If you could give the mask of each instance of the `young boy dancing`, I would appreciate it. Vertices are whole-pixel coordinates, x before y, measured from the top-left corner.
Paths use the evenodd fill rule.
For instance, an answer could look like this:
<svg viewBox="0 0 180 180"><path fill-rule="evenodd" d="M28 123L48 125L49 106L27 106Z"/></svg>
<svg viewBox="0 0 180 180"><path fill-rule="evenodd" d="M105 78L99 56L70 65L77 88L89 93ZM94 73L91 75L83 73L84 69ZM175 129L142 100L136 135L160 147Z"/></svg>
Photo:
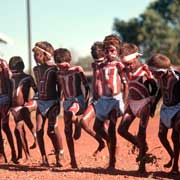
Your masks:
<svg viewBox="0 0 180 180"><path fill-rule="evenodd" d="M11 56L9 63L9 67L12 72L12 80L11 78L12 84L12 100L11 109L10 109L14 118L16 124L15 133L17 144L18 153L17 160L23 159L22 158L22 150L23 148L26 157L25 161L22 163L30 162L30 155L26 137L26 131L25 133L24 122L30 130L33 136L34 140L34 144L30 147L31 149L36 147L36 134L35 129L30 117L30 113L26 107L25 106L26 103L28 103L29 99L30 88L32 88L36 94L37 88L33 79L31 75L24 73L24 63L21 57L19 56L13 56L12 58Z"/></svg>
<svg viewBox="0 0 180 180"><path fill-rule="evenodd" d="M125 75L123 71L124 66L123 65L119 60L120 42L115 39L106 39L105 37L104 44L104 49L106 57L106 61L100 65L100 75L102 82L102 95L98 100L95 106L96 114L96 118L94 126L94 130L99 134L101 135L101 137L105 139L108 145L109 155L110 156L108 169L109 168L115 168L115 164L116 160L115 156L116 144L116 122L119 114L122 115L124 111L124 103L123 99L125 99L127 91L127 88ZM108 133L104 128L104 121L108 119L110 119L109 127L108 129Z"/></svg>
<svg viewBox="0 0 180 180"><path fill-rule="evenodd" d="M11 76L12 74L5 60L1 59L0 60L0 161L3 162L7 162L7 159L5 155L4 148L4 143L3 141L1 128L2 128L6 135L11 149L11 161L16 162L16 154L13 139L12 134L10 130L9 123L9 109L11 105L12 88L11 83Z"/></svg>
<svg viewBox="0 0 180 180"><path fill-rule="evenodd" d="M147 148L146 137L146 130L149 118L151 114L151 110L153 97L156 91L156 84L153 78L152 74L148 68L148 66L139 62L139 58L141 55L138 51L138 49L136 45L132 44L124 43L121 50L122 55L121 56L122 62L124 63L127 74L128 80L128 91L127 106L120 124L118 128L118 133L127 140L139 148L139 154L136 161L140 161L139 169L140 173L145 171L145 162L144 158L148 147ZM138 133L137 137L133 135L128 131L131 124L134 120L136 117L140 117L140 121ZM151 91L148 89L152 89ZM148 87L151 86L151 88Z"/></svg>
<svg viewBox="0 0 180 180"><path fill-rule="evenodd" d="M75 156L74 145L73 139L72 136L72 125L74 120L76 120L76 116L81 115L84 111L86 108L88 102L89 96L89 89L88 82L85 76L83 69L79 66L73 66L70 64L71 60L71 55L69 49L60 48L55 50L54 54L54 58L56 63L59 68L59 69L57 73L58 84L62 87L62 91L64 98L63 106L64 108L64 115L65 133L68 147L71 160L71 167L73 168L77 168L77 164ZM83 88L85 92L83 94ZM77 120L76 123L78 123Z"/></svg>
<svg viewBox="0 0 180 180"><path fill-rule="evenodd" d="M34 48L33 49L35 61L36 61L37 65L33 68L37 84L38 90L37 110L36 115L37 124L36 127L38 144L39 146L42 158L42 165L48 166L49 165L45 149L44 138L43 140L44 131L44 127L46 119L48 119L48 128L47 133L53 145L55 152L56 162L56 166L62 166L61 161L63 154L63 147L61 134L60 134L58 126L58 122L57 117L60 111L59 94L61 90L61 89L60 85L58 89L57 89L57 85L56 76L57 68L55 64L51 63L51 59L53 55L54 51L54 50L53 46L49 43L45 41L41 41L36 43Z"/></svg>
<svg viewBox="0 0 180 180"><path fill-rule="evenodd" d="M95 121L95 107L94 107L97 102L97 101L102 94L102 84L99 73L99 65L105 61L105 59L104 46L102 42L96 42L92 45L91 50L91 54L94 60L93 64L92 62L93 76L93 81L92 85L93 93L93 98L91 102L88 106L83 115L80 121L81 123L82 128L90 135L94 138L96 139L99 144L99 145L94 154L95 155L102 150L105 146L105 144L101 137L93 130L90 128L89 123L94 119Z"/></svg>
<svg viewBox="0 0 180 180"><path fill-rule="evenodd" d="M177 74L172 68L170 59L166 56L162 54L155 54L149 59L148 64L153 74L157 79L160 90L158 94L157 99L153 102L155 107L158 101L162 96L163 102L160 112L160 119L159 134L159 138L162 144L167 151L170 156L170 160L165 166L165 167L169 167L173 164L172 168L170 172L170 173L175 174L179 174L178 163L180 148L180 92L180 75ZM169 128L172 128L172 134L173 150L172 150L167 138L167 133Z"/></svg>

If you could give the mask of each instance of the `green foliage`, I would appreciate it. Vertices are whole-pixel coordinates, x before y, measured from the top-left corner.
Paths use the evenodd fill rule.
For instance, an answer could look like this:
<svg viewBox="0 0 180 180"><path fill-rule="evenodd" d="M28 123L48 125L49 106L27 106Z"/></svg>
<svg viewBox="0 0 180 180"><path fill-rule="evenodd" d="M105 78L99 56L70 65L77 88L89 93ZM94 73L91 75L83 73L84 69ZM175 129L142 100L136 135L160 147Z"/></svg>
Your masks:
<svg viewBox="0 0 180 180"><path fill-rule="evenodd" d="M128 22L123 21L116 18L114 21L113 28L117 33L121 35L124 41L127 42L134 43L139 46L143 52L145 60L154 53L158 53L159 52L165 54L171 58L173 64L180 64L179 57L180 59L180 41L179 37L180 33L180 0L159 0L150 4L146 11L137 18L130 19Z"/></svg>
<svg viewBox="0 0 180 180"><path fill-rule="evenodd" d="M121 38L122 36L123 41L128 42L134 43L138 45L139 45L140 41L139 43L137 36L138 37L140 26L139 20L135 18L130 20L129 22L126 22L122 20L120 20L116 18L115 17L114 24L114 29L116 32L120 32Z"/></svg>

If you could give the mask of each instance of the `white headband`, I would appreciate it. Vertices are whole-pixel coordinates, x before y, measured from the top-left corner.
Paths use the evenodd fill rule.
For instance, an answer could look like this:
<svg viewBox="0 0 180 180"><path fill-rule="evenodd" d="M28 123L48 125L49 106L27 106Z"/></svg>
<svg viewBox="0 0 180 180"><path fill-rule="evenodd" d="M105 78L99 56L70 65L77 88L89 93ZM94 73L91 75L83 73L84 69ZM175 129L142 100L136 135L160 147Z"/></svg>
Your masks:
<svg viewBox="0 0 180 180"><path fill-rule="evenodd" d="M98 59L95 59L95 61L103 61L104 59L104 57L102 57Z"/></svg>
<svg viewBox="0 0 180 180"><path fill-rule="evenodd" d="M111 47L114 49L116 49L116 47L112 45L108 46Z"/></svg>
<svg viewBox="0 0 180 180"><path fill-rule="evenodd" d="M158 68L151 66L149 66L150 70L158 72L162 72L166 73L168 70L169 69L162 68Z"/></svg>
<svg viewBox="0 0 180 180"><path fill-rule="evenodd" d="M134 53L123 57L123 61L126 62L130 61L138 56L142 56L142 54L138 52L136 52Z"/></svg>
<svg viewBox="0 0 180 180"><path fill-rule="evenodd" d="M52 54L37 46L34 47L45 53L51 57L52 57Z"/></svg>
<svg viewBox="0 0 180 180"><path fill-rule="evenodd" d="M162 68L158 68L150 66L149 67L151 71L161 72L166 73L167 73L168 70L171 71L174 76L177 80L179 80L179 76L177 75L176 74L172 66L169 67L169 69Z"/></svg>

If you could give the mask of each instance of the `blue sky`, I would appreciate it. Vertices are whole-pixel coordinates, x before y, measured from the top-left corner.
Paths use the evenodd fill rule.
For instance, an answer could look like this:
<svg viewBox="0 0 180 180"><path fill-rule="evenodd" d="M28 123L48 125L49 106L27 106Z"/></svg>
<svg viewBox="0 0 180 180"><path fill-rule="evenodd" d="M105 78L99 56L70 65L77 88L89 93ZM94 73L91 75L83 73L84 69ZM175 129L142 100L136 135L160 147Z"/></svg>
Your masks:
<svg viewBox="0 0 180 180"><path fill-rule="evenodd" d="M31 7L32 45L33 46L35 42L43 40L49 41L56 48L62 47L69 48L74 56L75 60L79 56L85 56L90 54L90 48L93 42L103 40L105 36L112 33L112 27L114 18L118 18L123 20L127 20L131 18L136 17L143 12L152 0L78 0L31 0L30 3ZM18 55L22 56L26 63L28 58L27 41L26 2L26 0L5 0L0 2L0 17L1 27L0 31L6 34L14 40L13 45L4 45L0 44L0 55L4 57L8 61L11 56Z"/></svg>

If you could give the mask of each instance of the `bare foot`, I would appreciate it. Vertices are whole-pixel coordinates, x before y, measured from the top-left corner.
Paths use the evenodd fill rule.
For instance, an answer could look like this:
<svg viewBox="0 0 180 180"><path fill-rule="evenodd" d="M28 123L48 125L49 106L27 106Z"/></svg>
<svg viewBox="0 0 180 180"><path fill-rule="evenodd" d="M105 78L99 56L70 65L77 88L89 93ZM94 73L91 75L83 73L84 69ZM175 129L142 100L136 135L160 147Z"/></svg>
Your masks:
<svg viewBox="0 0 180 180"><path fill-rule="evenodd" d="M13 156L10 161L10 163L13 162L11 163L18 164L18 161L16 157L14 156Z"/></svg>
<svg viewBox="0 0 180 180"><path fill-rule="evenodd" d="M7 159L4 153L0 153L0 163L7 163Z"/></svg>
<svg viewBox="0 0 180 180"><path fill-rule="evenodd" d="M36 148L36 142L34 142L30 147L30 149L32 149Z"/></svg>
<svg viewBox="0 0 180 180"><path fill-rule="evenodd" d="M102 142L99 142L99 146L98 147L93 154L93 156L95 156L99 153L97 152L101 152L105 147L105 145L104 141L100 141Z"/></svg>
<svg viewBox="0 0 180 180"><path fill-rule="evenodd" d="M32 162L30 158L25 159L27 158L24 159L22 158L18 160L18 163L21 165L32 165Z"/></svg>
<svg viewBox="0 0 180 180"><path fill-rule="evenodd" d="M173 169L167 174L172 175L178 176L179 175L179 171L177 170L173 170Z"/></svg>
<svg viewBox="0 0 180 180"><path fill-rule="evenodd" d="M164 164L164 168L170 168L171 167L173 162L173 159L174 158L170 159L168 163Z"/></svg>
<svg viewBox="0 0 180 180"><path fill-rule="evenodd" d="M72 168L74 169L78 168L77 163L76 162L72 162L70 163Z"/></svg>
<svg viewBox="0 0 180 180"><path fill-rule="evenodd" d="M44 156L43 155L42 160L41 166L48 167L49 165L49 164L48 160L46 156Z"/></svg>

